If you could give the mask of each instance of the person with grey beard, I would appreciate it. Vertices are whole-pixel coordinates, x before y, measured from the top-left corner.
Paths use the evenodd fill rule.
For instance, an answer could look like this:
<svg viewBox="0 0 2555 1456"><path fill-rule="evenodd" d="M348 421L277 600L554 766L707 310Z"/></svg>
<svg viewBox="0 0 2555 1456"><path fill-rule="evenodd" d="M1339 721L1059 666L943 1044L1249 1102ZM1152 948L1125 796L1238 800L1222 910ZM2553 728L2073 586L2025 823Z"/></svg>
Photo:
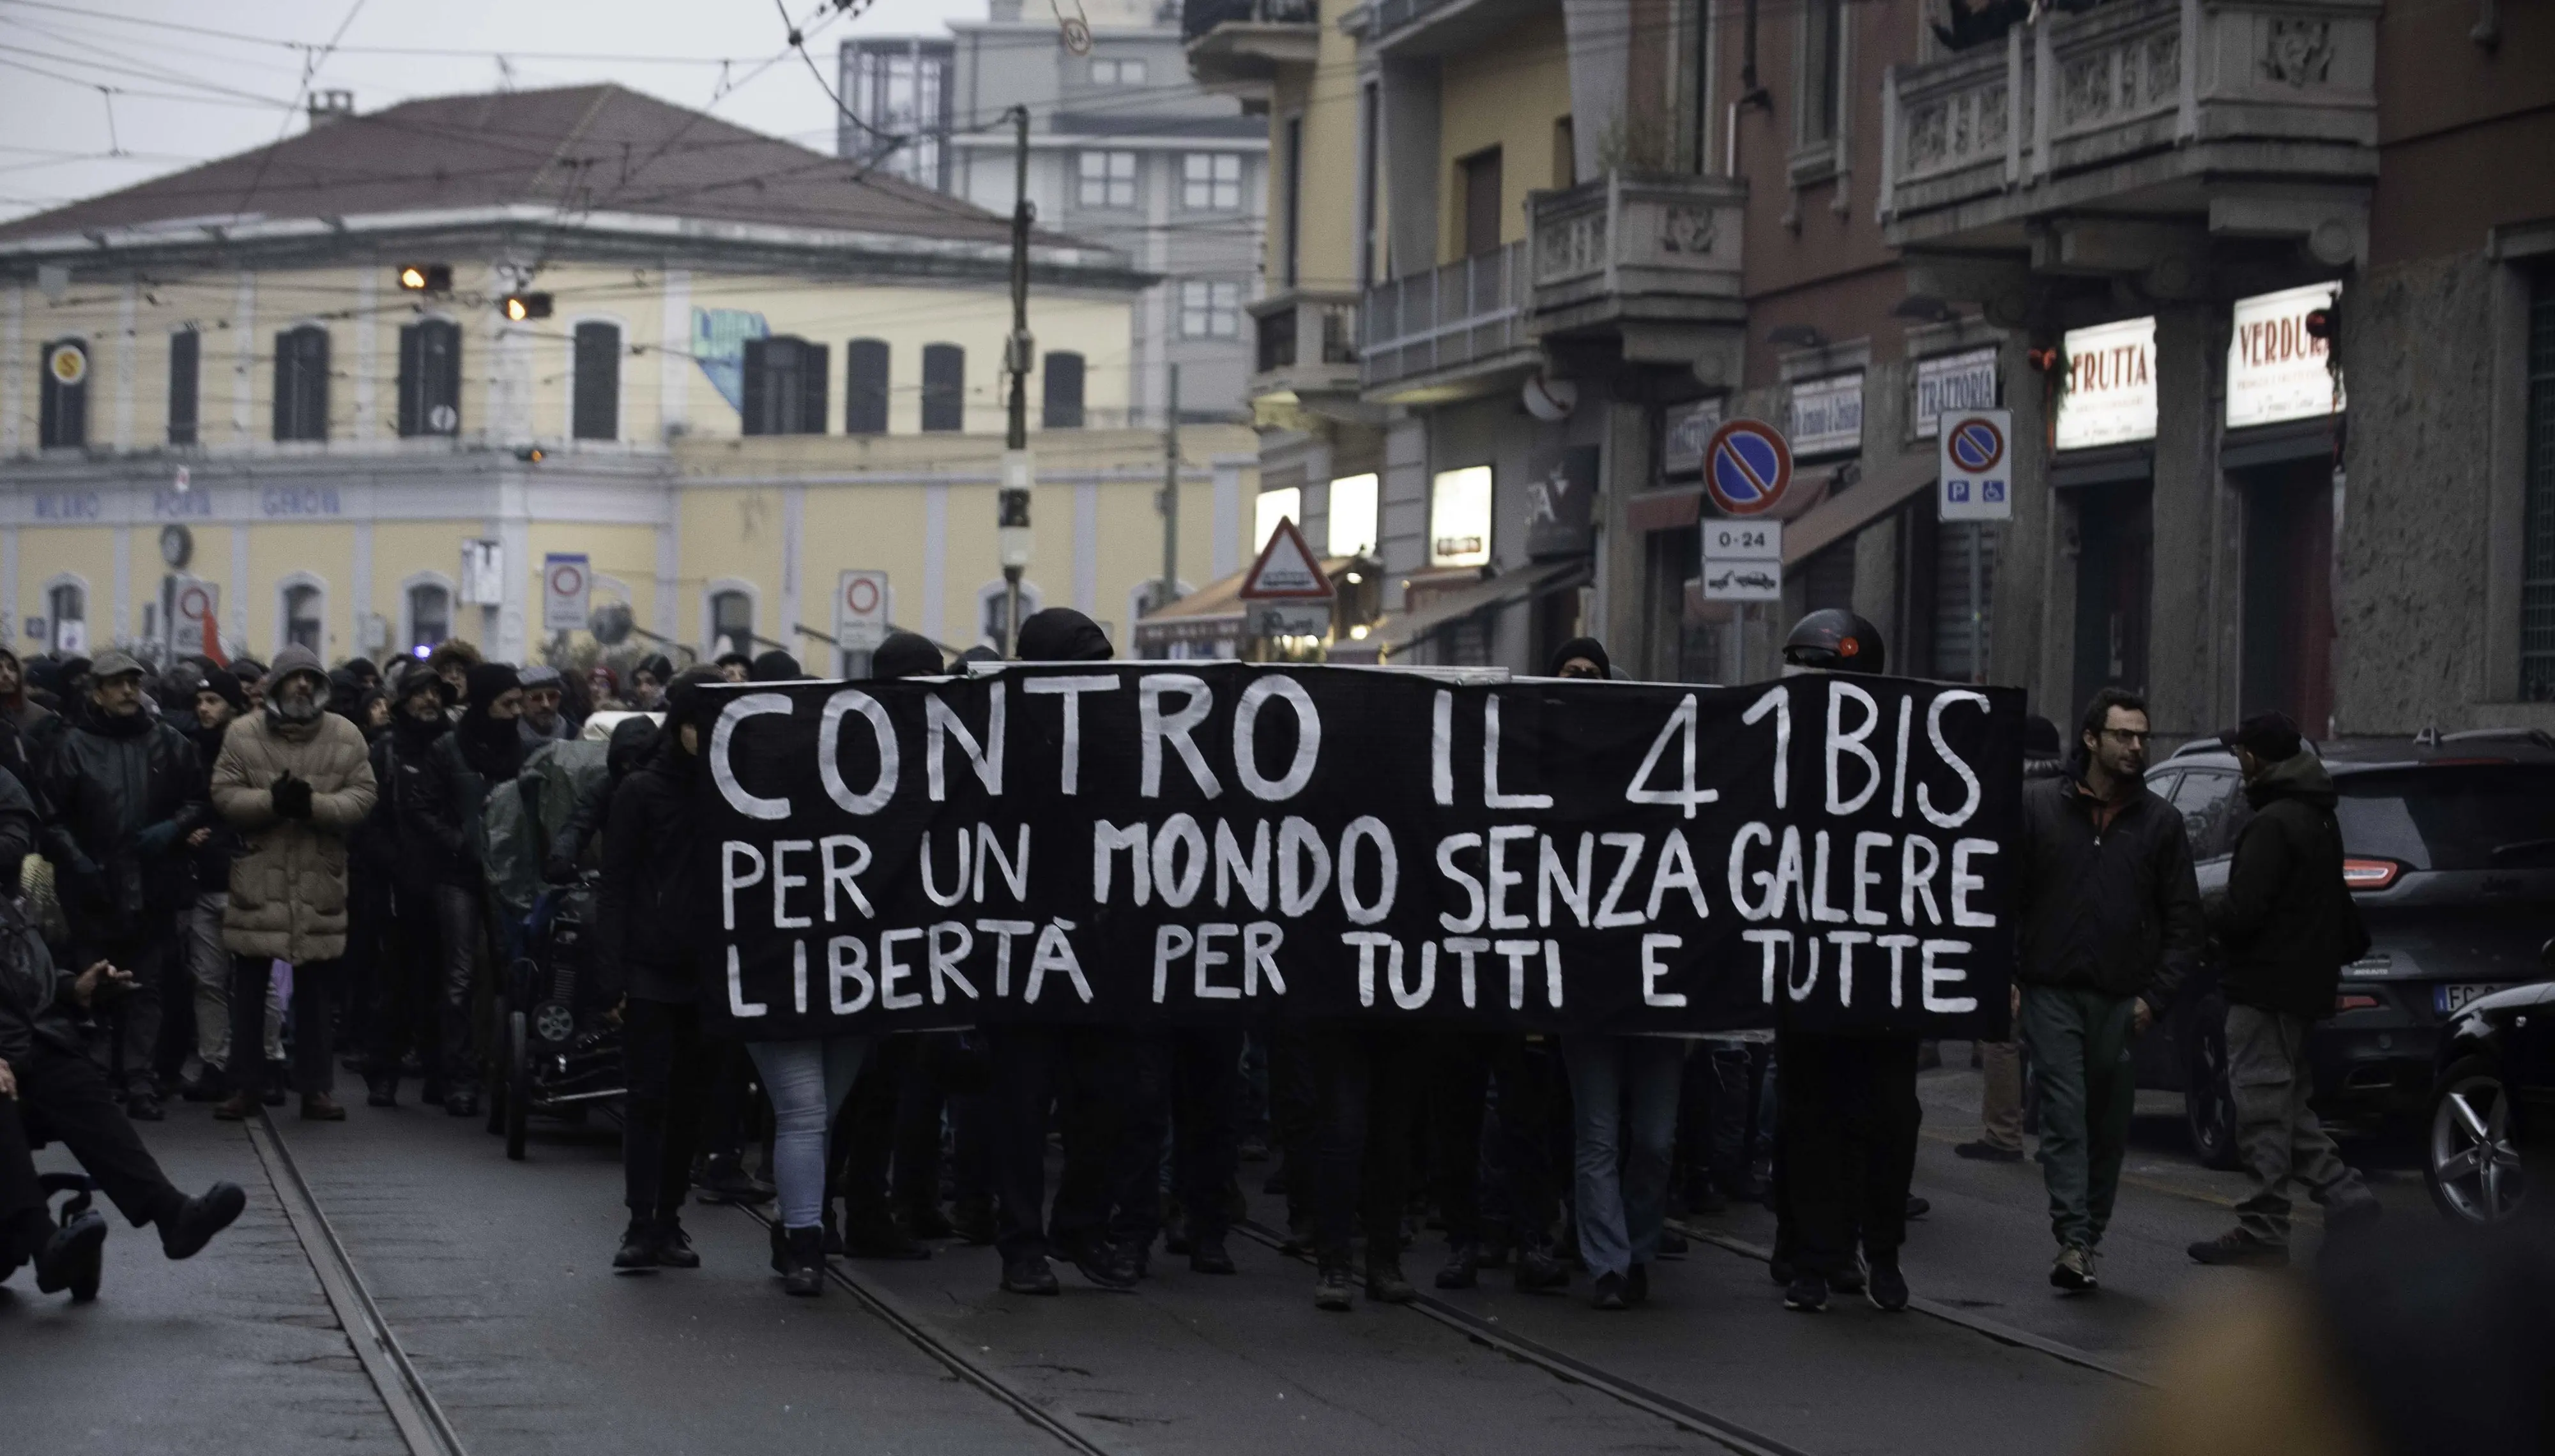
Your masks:
<svg viewBox="0 0 2555 1456"><path fill-rule="evenodd" d="M244 839L244 851L232 866L222 941L234 958L232 1046L256 1046L274 962L292 965L296 1075L304 1119L334 1121L346 1116L333 1097L332 1018L337 964L347 945L349 900L347 838L372 810L377 790L362 731L346 718L327 712L328 676L315 655L296 645L280 651L271 668L265 708L235 720L226 735L209 784L213 805ZM234 1055L234 1095L214 1110L220 1120L241 1120L260 1105L265 1069L261 1058Z"/></svg>

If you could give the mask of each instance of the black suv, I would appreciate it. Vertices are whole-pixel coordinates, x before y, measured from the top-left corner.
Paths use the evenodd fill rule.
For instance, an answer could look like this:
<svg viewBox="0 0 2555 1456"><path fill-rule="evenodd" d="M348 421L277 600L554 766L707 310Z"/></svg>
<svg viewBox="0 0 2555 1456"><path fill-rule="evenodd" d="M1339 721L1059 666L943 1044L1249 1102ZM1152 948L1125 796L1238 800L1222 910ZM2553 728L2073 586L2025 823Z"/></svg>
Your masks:
<svg viewBox="0 0 2555 1456"><path fill-rule="evenodd" d="M2313 745L2335 780L2346 876L2374 944L2367 956L2345 968L2333 1019L2318 1025L2310 1043L2318 1114L2346 1127L2365 1127L2426 1112L2441 1028L2467 1002L2545 974L2539 952L2555 929L2555 738L2534 730L2486 730ZM2224 1038L2225 1012L2213 945L2174 1008L2134 1051L2138 1087L2183 1091L2195 1151L2210 1167L2234 1167L2237 1159ZM2237 836L2251 814L2234 755L2211 740L2188 745L2148 771L2146 785L2184 815L2204 900L2223 893Z"/></svg>

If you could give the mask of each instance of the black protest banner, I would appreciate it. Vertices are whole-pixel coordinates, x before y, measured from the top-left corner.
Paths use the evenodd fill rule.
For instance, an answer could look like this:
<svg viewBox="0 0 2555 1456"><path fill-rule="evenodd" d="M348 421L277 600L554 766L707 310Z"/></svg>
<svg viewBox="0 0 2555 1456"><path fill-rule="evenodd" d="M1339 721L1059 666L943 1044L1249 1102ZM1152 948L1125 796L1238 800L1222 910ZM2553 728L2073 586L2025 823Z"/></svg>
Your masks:
<svg viewBox="0 0 2555 1456"><path fill-rule="evenodd" d="M2005 1028L2020 767L2020 693L1900 679L1816 674L1736 689L1554 679L1467 683L1369 667L1084 665L1013 667L979 679L722 687L702 750L708 1009L748 1039L1030 1020L1177 1024L1286 1017L1446 1018L1555 1031L1674 1032L1788 1024L1811 1030L2001 1035Z"/></svg>

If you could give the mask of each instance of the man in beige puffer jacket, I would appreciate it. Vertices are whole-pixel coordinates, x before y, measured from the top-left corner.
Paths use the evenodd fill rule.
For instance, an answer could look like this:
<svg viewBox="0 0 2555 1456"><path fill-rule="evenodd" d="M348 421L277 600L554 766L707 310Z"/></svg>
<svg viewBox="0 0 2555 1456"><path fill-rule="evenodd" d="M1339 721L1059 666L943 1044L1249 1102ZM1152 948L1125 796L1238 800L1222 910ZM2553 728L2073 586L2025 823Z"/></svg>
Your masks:
<svg viewBox="0 0 2555 1456"><path fill-rule="evenodd" d="M253 1020L243 1033L240 1007L252 1008L261 1020L273 961L292 965L296 1074L304 1119L341 1121L345 1110L332 1099L331 1012L337 995L336 971L348 934L348 837L370 812L377 794L365 740L351 720L326 712L327 675L314 653L295 645L275 656L263 708L233 722L211 775L213 807L244 836L247 851L232 863L222 938L233 957L234 1046L254 1046L260 1028ZM234 1095L215 1109L215 1118L239 1121L259 1106L265 1069L257 1057L236 1058Z"/></svg>

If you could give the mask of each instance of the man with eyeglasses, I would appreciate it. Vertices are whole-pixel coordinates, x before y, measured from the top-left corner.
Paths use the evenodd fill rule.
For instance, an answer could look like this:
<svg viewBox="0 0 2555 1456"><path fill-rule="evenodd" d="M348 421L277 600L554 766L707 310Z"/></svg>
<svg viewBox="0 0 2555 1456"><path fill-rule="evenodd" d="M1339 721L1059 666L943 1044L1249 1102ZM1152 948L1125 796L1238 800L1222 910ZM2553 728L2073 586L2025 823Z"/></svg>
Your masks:
<svg viewBox="0 0 2555 1456"><path fill-rule="evenodd" d="M2098 1284L2094 1262L2115 1201L2135 1100L2130 1043L2151 1026L2196 962L2204 937L2200 901L2182 816L2142 786L2150 724L2143 699L2117 687L2097 692L2082 721L2079 747L2065 775L2029 784L2023 795L2020 908L2016 978L2021 987L2019 1033L2028 1048L2040 1094L2040 1149L2058 1253L2049 1281L2064 1293L2091 1292Z"/></svg>

